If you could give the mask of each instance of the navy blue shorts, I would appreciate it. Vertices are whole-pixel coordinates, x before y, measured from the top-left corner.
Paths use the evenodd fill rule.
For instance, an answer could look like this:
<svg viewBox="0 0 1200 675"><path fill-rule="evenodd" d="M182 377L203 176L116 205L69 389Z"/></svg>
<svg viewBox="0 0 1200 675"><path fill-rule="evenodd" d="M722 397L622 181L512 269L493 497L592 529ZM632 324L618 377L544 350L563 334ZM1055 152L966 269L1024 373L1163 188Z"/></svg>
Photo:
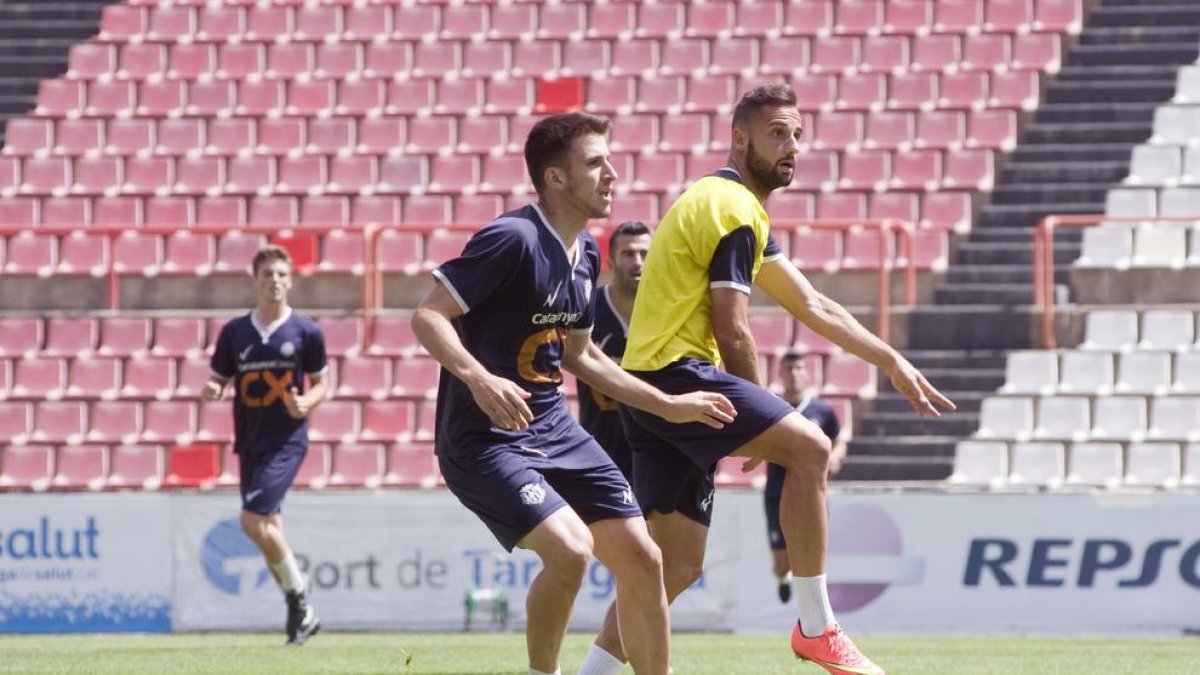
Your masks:
<svg viewBox="0 0 1200 675"><path fill-rule="evenodd" d="M286 444L279 451L263 454L239 454L240 491L244 510L266 516L279 513L285 496L299 470L307 451L307 446L298 446L294 444Z"/></svg>
<svg viewBox="0 0 1200 675"><path fill-rule="evenodd" d="M598 443L580 430L580 443L550 455L533 448L508 445L482 446L477 453L457 453L453 456L438 455L439 465L446 484L459 500L482 520L503 547L511 551L518 542L558 509L568 505L588 524L612 518L641 517L641 512L629 483Z"/></svg>
<svg viewBox="0 0 1200 675"><path fill-rule="evenodd" d="M736 420L719 431L700 423L673 424L653 414L622 406L627 436L634 454L634 492L646 513L655 510L665 513L677 511L706 526L711 523L713 474L718 460L735 452L792 412L794 408L782 399L743 379L719 370L713 364L695 359L683 359L657 371L630 371L633 375L669 394L681 394L697 391L720 392L731 401L737 412Z"/></svg>

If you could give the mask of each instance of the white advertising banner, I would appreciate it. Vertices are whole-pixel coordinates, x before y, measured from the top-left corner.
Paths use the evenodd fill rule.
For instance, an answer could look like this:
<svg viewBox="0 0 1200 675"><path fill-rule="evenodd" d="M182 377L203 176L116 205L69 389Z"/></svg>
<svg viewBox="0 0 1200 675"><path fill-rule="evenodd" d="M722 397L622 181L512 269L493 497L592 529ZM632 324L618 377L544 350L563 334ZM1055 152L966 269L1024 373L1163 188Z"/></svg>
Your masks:
<svg viewBox="0 0 1200 675"><path fill-rule="evenodd" d="M832 602L841 622L856 633L1010 633L1083 634L1175 633L1200 626L1200 511L1195 494L1032 494L832 493L828 571ZM541 566L530 552L505 553L478 520L446 492L420 492L293 494L286 504L286 532L314 583L313 600L328 628L462 629L469 613L476 627L494 625L497 597L506 600L509 626L523 625L525 591ZM234 493L174 497L174 629L281 628L285 612L282 598L256 550L240 531ZM672 623L677 629L786 633L796 609L778 602L766 539L761 492L724 490L718 495L704 579L675 603ZM615 591L608 570L593 564L578 598L572 625L577 630L595 629Z"/></svg>
<svg viewBox="0 0 1200 675"><path fill-rule="evenodd" d="M1195 494L949 494L947 493L831 494L828 572L832 604L842 624L856 632L964 634L1012 633L1085 634L1175 633L1200 627L1200 502ZM775 590L764 542L760 538L757 546L742 547L741 598L728 622L737 631L775 631L794 618L794 610L772 600ZM761 496L745 493L718 501L718 509L761 511ZM715 550L727 549L726 542L714 536Z"/></svg>
<svg viewBox="0 0 1200 675"><path fill-rule="evenodd" d="M334 629L387 628L397 629L458 630L467 622L467 592L477 588L471 614L474 625L489 627L502 618L490 597L502 598L507 607L509 625L523 625L525 592L541 567L536 557L527 551L505 552L482 523L447 491L425 492L291 494L284 510L286 536L312 583L312 599L325 626ZM240 529L236 494L178 495L174 510L176 599L173 618L177 630L281 628L286 613L282 597L259 552ZM704 588L689 591L678 603L679 627L688 629L723 628L736 593L732 576L709 574ZM601 565L593 562L578 596L572 626L578 629L598 628L616 591L610 573Z"/></svg>
<svg viewBox="0 0 1200 675"><path fill-rule="evenodd" d="M165 632L171 630L171 537L170 496L157 494L65 495L0 494L0 632L17 633L63 632Z"/></svg>

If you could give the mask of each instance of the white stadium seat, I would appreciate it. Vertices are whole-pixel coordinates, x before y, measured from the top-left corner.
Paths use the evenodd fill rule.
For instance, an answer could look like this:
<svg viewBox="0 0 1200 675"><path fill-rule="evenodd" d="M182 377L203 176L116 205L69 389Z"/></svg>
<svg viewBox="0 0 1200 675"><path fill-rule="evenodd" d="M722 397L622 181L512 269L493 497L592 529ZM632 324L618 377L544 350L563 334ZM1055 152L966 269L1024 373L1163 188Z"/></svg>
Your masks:
<svg viewBox="0 0 1200 675"><path fill-rule="evenodd" d="M1009 465L1008 448L1006 443L998 441L979 441L965 440L959 442L956 447L953 472L949 479L952 483L968 485L985 485L995 487L1002 485L1007 477Z"/></svg>
<svg viewBox="0 0 1200 675"><path fill-rule="evenodd" d="M1031 398L1019 397L988 397L981 404L980 427L976 434L977 438L1024 439L1029 437L1033 426L1033 404Z"/></svg>
<svg viewBox="0 0 1200 675"><path fill-rule="evenodd" d="M1123 453L1121 444L1110 442L1084 442L1073 444L1069 450L1068 470L1066 481L1067 485L1115 487L1120 484L1123 474Z"/></svg>
<svg viewBox="0 0 1200 675"><path fill-rule="evenodd" d="M1063 443L1045 442L1019 442L1013 444L1009 480L1010 484L1056 487L1062 484L1065 476L1065 449Z"/></svg>

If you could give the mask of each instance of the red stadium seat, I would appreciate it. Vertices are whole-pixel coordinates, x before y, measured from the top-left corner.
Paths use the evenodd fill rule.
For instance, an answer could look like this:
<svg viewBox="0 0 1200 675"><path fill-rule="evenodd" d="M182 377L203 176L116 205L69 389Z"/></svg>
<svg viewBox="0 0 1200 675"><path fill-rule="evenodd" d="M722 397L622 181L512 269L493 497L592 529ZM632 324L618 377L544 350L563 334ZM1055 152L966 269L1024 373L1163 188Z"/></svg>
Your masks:
<svg viewBox="0 0 1200 675"><path fill-rule="evenodd" d="M143 410L142 440L148 442L173 443L188 443L195 436L197 428L196 410L193 402L175 400L171 401L159 400L145 403ZM227 416L232 417L232 412L226 409ZM225 406L231 405L228 401Z"/></svg>
<svg viewBox="0 0 1200 675"><path fill-rule="evenodd" d="M38 445L28 446L6 446L0 458L0 466L3 470L0 474L0 486L9 488L26 489L41 491L47 488L53 475L54 457L54 448L50 446Z"/></svg>
<svg viewBox="0 0 1200 675"><path fill-rule="evenodd" d="M362 319L356 316L325 316L318 319L317 323L325 337L326 351L329 356L339 357L357 354L361 347L363 338L363 326Z"/></svg>
<svg viewBox="0 0 1200 675"><path fill-rule="evenodd" d="M393 384L392 395L399 397L431 397L436 390L440 371L440 367L436 361L428 358L397 358L394 363Z"/></svg>
<svg viewBox="0 0 1200 675"><path fill-rule="evenodd" d="M391 386L391 376L392 364L390 359L381 357L358 357L343 360L340 370L340 382L335 394L340 398L364 398L381 400L387 397Z"/></svg>
<svg viewBox="0 0 1200 675"><path fill-rule="evenodd" d="M48 277L53 271L56 261L56 242L54 237L49 235L39 235L29 231L24 231L17 235L10 237L7 243L7 259L4 270L10 274L22 274Z"/></svg>
<svg viewBox="0 0 1200 675"><path fill-rule="evenodd" d="M92 403L90 409L90 422L87 434L88 441L111 443L131 443L136 441L140 434L142 424L141 415L142 411L141 404L135 401L97 401Z"/></svg>
<svg viewBox="0 0 1200 675"><path fill-rule="evenodd" d="M891 183L891 189L911 189L926 190L935 189L941 180L942 172L942 154L935 150L916 150L894 154L893 159L893 169Z"/></svg>
<svg viewBox="0 0 1200 675"><path fill-rule="evenodd" d="M410 316L381 316L376 319L373 333L367 352L371 354L394 356L411 356L418 353L421 349L412 331ZM408 380L407 376L401 379L398 364L397 371L393 380L397 385ZM436 373L432 379L436 382Z"/></svg>
<svg viewBox="0 0 1200 675"><path fill-rule="evenodd" d="M202 441L218 443L227 443L233 441L234 433L233 417L230 402L226 400L214 402L202 402L199 407L199 417L196 428L195 438Z"/></svg>
<svg viewBox="0 0 1200 675"><path fill-rule="evenodd" d="M384 471L383 445L374 443L342 443L336 447L333 456L329 484L336 486L367 487L378 487L382 482Z"/></svg>
<svg viewBox="0 0 1200 675"><path fill-rule="evenodd" d="M838 185L841 189L850 190L877 190L885 188L890 177L891 153L885 150L864 150L853 153L847 153L843 156L841 170L841 178Z"/></svg>
<svg viewBox="0 0 1200 675"><path fill-rule="evenodd" d="M334 230L325 235L321 242L321 256L317 268L323 271L340 272L348 272L359 276L364 272L365 249L365 242L363 233L344 230Z"/></svg>
<svg viewBox="0 0 1200 675"><path fill-rule="evenodd" d="M46 320L46 335L43 355L76 357L94 351L98 341L98 327L95 319L87 317L51 317Z"/></svg>
<svg viewBox="0 0 1200 675"><path fill-rule="evenodd" d="M310 437L314 440L328 442L340 442L356 438L360 427L358 402L333 400L327 401L310 414Z"/></svg>
<svg viewBox="0 0 1200 675"><path fill-rule="evenodd" d="M59 401L43 400L34 405L34 430L30 440L37 442L76 444L83 440L87 428L87 404L81 401Z"/></svg>
<svg viewBox="0 0 1200 675"><path fill-rule="evenodd" d="M975 34L979 32L984 21L983 4L980 0L937 0L935 10L935 22L933 27L936 32L942 33L965 34Z"/></svg>
<svg viewBox="0 0 1200 675"><path fill-rule="evenodd" d="M960 232L965 232L970 228L971 208L971 192L958 192L942 191L924 195L922 202L922 218L920 223L922 227L933 227Z"/></svg>
<svg viewBox="0 0 1200 675"><path fill-rule="evenodd" d="M178 376L175 394L180 397L193 398L198 398L203 388L210 378L211 370L208 361L201 355L180 359L179 364ZM215 342L215 336L210 339Z"/></svg>
<svg viewBox="0 0 1200 675"><path fill-rule="evenodd" d="M157 398L164 399L171 396L175 386L175 363L170 357L142 357L124 360L124 375L120 392L121 398Z"/></svg>
<svg viewBox="0 0 1200 675"><path fill-rule="evenodd" d="M196 355L204 349L206 327L203 319L197 318L173 317L163 317L155 320L154 333L154 342L151 352L156 355L176 357Z"/></svg>
<svg viewBox="0 0 1200 675"><path fill-rule="evenodd" d="M62 238L59 243L59 258L56 274L87 274L98 278L106 273L109 257L109 241L107 237L99 236L90 236L78 230ZM74 221L76 227L81 221Z"/></svg>
<svg viewBox="0 0 1200 675"><path fill-rule="evenodd" d="M221 447L213 442L185 445L176 445L171 447L168 455L166 475L162 483L163 487L172 488L207 487L215 483L220 473L220 457Z"/></svg>
<svg viewBox="0 0 1200 675"><path fill-rule="evenodd" d="M405 487L434 487L437 481L434 455L427 447L402 444L392 444L387 449L387 472L383 480L384 484Z"/></svg>
<svg viewBox="0 0 1200 675"><path fill-rule="evenodd" d="M359 437L364 440L393 441L411 436L415 425L413 403L405 400L388 399L365 401L362 405L362 429Z"/></svg>
<svg viewBox="0 0 1200 675"><path fill-rule="evenodd" d="M293 486L315 489L322 489L327 483L331 465L332 448L329 444L321 443L314 443L309 446L299 469L293 481Z"/></svg>
<svg viewBox="0 0 1200 675"><path fill-rule="evenodd" d="M133 38L140 38L148 27L148 19L145 8L129 5L110 5L103 8L101 16L99 39L116 42L125 42Z"/></svg>
<svg viewBox="0 0 1200 675"><path fill-rule="evenodd" d="M868 396L874 393L876 376L874 367L855 356L847 354L833 354L828 357L825 370L825 383L822 391L822 395L837 395L859 397Z"/></svg>
<svg viewBox="0 0 1200 675"><path fill-rule="evenodd" d="M105 125L103 119L67 119L58 121L56 127L54 149L56 153L76 157L100 151L105 146ZM80 180L79 176L75 175L76 183ZM77 161L76 171L80 165Z"/></svg>
<svg viewBox="0 0 1200 675"><path fill-rule="evenodd" d="M90 399L94 398L109 399L116 397L120 388L122 365L121 359L105 357L75 358L70 365L65 394L71 397Z"/></svg>
<svg viewBox="0 0 1200 675"><path fill-rule="evenodd" d="M105 484L109 488L137 488L149 490L157 489L162 480L164 471L163 452L161 446L147 445L119 445L112 448L109 459L110 471Z"/></svg>
<svg viewBox="0 0 1200 675"><path fill-rule="evenodd" d="M12 317L10 318L0 318L0 357L9 356L22 356L31 355L41 349L43 338L43 326L41 318L32 318Z"/></svg>
<svg viewBox="0 0 1200 675"><path fill-rule="evenodd" d="M13 369L13 377L10 395L15 398L22 398L54 400L62 397L65 388L67 371L65 359L42 355L38 358L23 358L15 362Z"/></svg>
<svg viewBox="0 0 1200 675"><path fill-rule="evenodd" d="M220 272L243 273L249 271L254 255L267 243L265 237L260 234L247 234L233 230L221 236L217 243L216 256L214 270Z"/></svg>
<svg viewBox="0 0 1200 675"><path fill-rule="evenodd" d="M143 355L150 347L152 331L152 320L147 318L119 317L105 318L100 324L100 344L98 352L105 355L113 355L125 357Z"/></svg>
<svg viewBox="0 0 1200 675"><path fill-rule="evenodd" d="M915 71L924 71L941 72L953 66L957 66L962 58L962 47L959 35L929 35L913 41L910 68Z"/></svg>

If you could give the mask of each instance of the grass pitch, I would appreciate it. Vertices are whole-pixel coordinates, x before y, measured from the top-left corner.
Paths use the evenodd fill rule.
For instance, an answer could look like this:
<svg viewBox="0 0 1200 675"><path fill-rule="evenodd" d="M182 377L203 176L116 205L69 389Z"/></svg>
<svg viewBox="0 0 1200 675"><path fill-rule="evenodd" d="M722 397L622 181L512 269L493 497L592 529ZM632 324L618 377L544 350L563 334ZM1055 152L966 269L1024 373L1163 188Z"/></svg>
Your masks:
<svg viewBox="0 0 1200 675"><path fill-rule="evenodd" d="M322 633L301 648L284 648L281 634L197 634L156 636L0 636L0 673L161 674L229 674L238 673L296 675L307 673L367 674L526 674L524 643L521 634L373 634ZM1125 674L1192 675L1200 672L1200 638L1162 639L925 638L864 637L859 644L893 675L1022 675L1121 675ZM674 637L672 663L678 675L824 675L820 668L796 662L782 638L703 634L681 634ZM563 652L562 667L566 675L575 672L593 636L570 634Z"/></svg>

